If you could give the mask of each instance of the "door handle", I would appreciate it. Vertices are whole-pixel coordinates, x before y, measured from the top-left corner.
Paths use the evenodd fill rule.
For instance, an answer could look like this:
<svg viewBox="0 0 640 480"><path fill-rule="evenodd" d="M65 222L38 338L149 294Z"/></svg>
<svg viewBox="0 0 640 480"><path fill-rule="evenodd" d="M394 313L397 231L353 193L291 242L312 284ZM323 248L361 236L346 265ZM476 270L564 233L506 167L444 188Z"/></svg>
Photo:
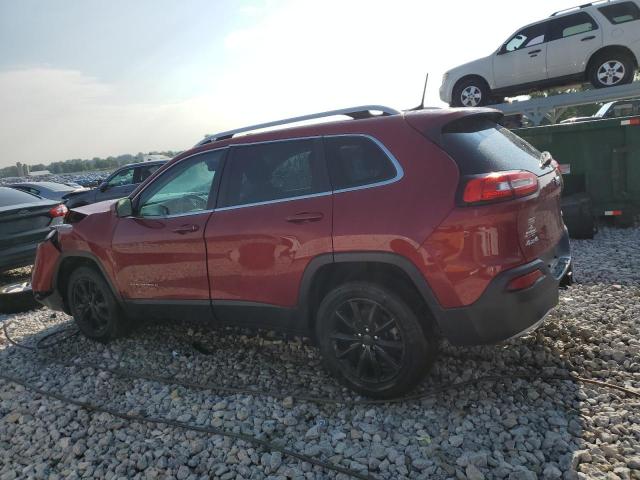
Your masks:
<svg viewBox="0 0 640 480"><path fill-rule="evenodd" d="M195 232L199 230L199 227L196 225L190 224L192 225L183 225L179 227L172 230L175 234L176 233L183 235L187 233L191 233Z"/></svg>
<svg viewBox="0 0 640 480"><path fill-rule="evenodd" d="M541 49L537 49L535 50L529 51L528 53L529 55L536 54L541 52Z"/></svg>
<svg viewBox="0 0 640 480"><path fill-rule="evenodd" d="M583 38L582 37L581 41L587 41L592 40L596 38L596 36L588 36Z"/></svg>
<svg viewBox="0 0 640 480"><path fill-rule="evenodd" d="M324 215L320 212L302 212L297 214L285 217L285 221L292 223L300 223L313 222L318 221L324 218Z"/></svg>

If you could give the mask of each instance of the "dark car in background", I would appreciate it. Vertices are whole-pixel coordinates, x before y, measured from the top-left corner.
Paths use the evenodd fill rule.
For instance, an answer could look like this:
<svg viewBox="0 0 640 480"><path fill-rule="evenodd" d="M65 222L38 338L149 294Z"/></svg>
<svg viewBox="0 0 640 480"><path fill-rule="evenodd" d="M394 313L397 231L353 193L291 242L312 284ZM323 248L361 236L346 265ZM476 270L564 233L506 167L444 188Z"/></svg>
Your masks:
<svg viewBox="0 0 640 480"><path fill-rule="evenodd" d="M561 121L562 124L569 123L577 123L581 122L605 119L624 117L640 115L640 98L609 102L603 105L594 115L585 117L574 117Z"/></svg>
<svg viewBox="0 0 640 480"><path fill-rule="evenodd" d="M31 264L35 257L37 245L45 239L53 226L61 224L68 209L58 201L44 199L33 194L6 187L0 187L0 272Z"/></svg>
<svg viewBox="0 0 640 480"><path fill-rule="evenodd" d="M45 181L41 182L28 182L8 184L9 187L30 193L47 199L59 201L64 201L69 194L84 192L88 190L88 189L79 185L70 185L57 182L50 182Z"/></svg>
<svg viewBox="0 0 640 480"><path fill-rule="evenodd" d="M166 163L166 159L162 161L154 161L131 164L126 165L116 170L103 182L96 188L82 192L69 194L66 199L66 205L70 208L74 208L106 200L116 199L125 197L159 168Z"/></svg>

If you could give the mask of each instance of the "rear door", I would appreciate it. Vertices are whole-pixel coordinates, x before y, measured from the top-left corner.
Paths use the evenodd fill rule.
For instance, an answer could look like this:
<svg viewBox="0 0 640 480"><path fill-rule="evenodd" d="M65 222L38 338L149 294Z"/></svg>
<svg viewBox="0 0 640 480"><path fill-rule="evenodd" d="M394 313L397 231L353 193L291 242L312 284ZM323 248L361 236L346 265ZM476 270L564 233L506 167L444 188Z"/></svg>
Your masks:
<svg viewBox="0 0 640 480"><path fill-rule="evenodd" d="M180 161L167 170L140 193L134 201L134 216L119 219L113 236L112 248L118 285L125 299L144 300L161 304L171 301L186 302L198 302L208 308L209 302L209 284L207 272L204 238L205 227L213 210L217 189L217 183L225 150L218 150L195 155Z"/></svg>
<svg viewBox="0 0 640 480"><path fill-rule="evenodd" d="M332 200L326 167L322 154L322 141L318 138L270 142L232 147L225 168L218 206L205 231L212 299L216 316L223 321L264 322L295 307L304 270L316 255L332 252ZM256 307L242 310L242 317L236 317L236 306Z"/></svg>
<svg viewBox="0 0 640 480"><path fill-rule="evenodd" d="M579 74L586 70L587 63L592 54L603 44L602 31L594 19L587 12L581 12L551 20L549 31L549 42L547 52L547 67L550 78Z"/></svg>
<svg viewBox="0 0 640 480"><path fill-rule="evenodd" d="M516 34L506 42L493 58L495 88L502 88L545 80L547 76L546 58L547 54L547 35L548 21L525 28Z"/></svg>

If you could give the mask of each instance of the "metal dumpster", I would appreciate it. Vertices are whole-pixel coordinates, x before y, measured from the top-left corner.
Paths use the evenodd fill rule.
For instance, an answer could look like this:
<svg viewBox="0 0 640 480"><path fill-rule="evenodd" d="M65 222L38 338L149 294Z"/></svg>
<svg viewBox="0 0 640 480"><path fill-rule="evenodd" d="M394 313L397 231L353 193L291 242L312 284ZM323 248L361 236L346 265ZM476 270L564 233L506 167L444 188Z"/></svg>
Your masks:
<svg viewBox="0 0 640 480"><path fill-rule="evenodd" d="M513 132L525 139L541 151L548 150L561 165L565 187L562 197L568 197L586 193L590 198L594 217L613 216L618 226L630 226L640 210L640 117L628 117L567 124L558 124L548 126L514 129Z"/></svg>

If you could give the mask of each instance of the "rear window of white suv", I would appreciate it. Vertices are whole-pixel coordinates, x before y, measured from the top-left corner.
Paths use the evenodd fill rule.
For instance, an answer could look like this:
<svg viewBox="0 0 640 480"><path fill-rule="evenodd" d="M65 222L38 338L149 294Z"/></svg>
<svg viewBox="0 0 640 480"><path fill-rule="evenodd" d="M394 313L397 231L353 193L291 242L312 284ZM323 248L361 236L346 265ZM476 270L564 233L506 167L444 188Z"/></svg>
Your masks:
<svg viewBox="0 0 640 480"><path fill-rule="evenodd" d="M620 24L640 19L640 8L633 2L624 2L599 8L598 10L613 24Z"/></svg>

